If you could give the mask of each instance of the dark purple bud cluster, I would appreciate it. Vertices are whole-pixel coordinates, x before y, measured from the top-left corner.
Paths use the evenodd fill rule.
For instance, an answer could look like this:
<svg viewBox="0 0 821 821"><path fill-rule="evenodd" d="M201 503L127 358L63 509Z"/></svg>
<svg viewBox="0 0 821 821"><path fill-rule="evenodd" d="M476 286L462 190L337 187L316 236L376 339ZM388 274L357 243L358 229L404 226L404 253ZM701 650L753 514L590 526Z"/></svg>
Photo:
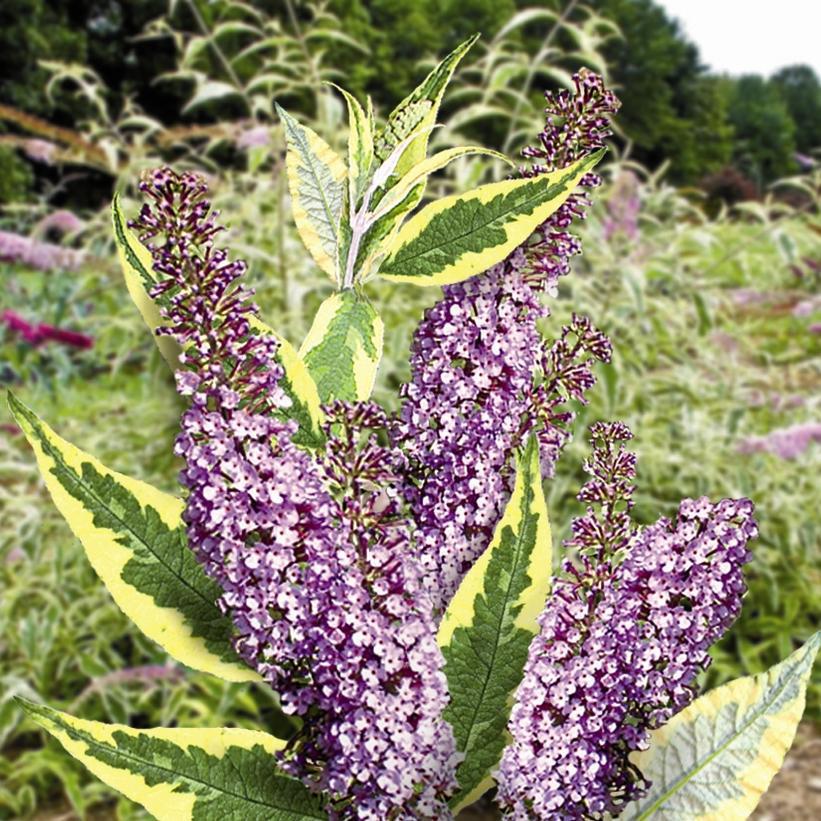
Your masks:
<svg viewBox="0 0 821 821"><path fill-rule="evenodd" d="M601 77L583 68L574 78L575 91L546 92L546 126L539 136L539 145L525 148L522 153L536 164L521 171L524 175L531 176L564 168L588 154L604 146L611 133L609 120L619 109L620 103L614 93L605 87ZM591 190L601 185L601 178L592 172L585 175L579 185L583 191L574 194L535 232L527 246L527 253L531 275L550 295L555 296L559 278L570 273L570 258L581 252L580 240L568 231L573 221L584 219L591 203L583 189Z"/></svg>
<svg viewBox="0 0 821 821"><path fill-rule="evenodd" d="M539 621L540 633L533 642L508 728L514 740L506 749L497 774L499 804L514 819L582 819L616 815L646 787L642 774L629 762L630 752L647 747L649 734L692 701L696 676L709 665L708 647L721 637L738 615L744 584L741 567L751 558L746 543L758 534L750 500L724 500L715 505L705 498L682 501L675 522L663 518L649 527L636 528L630 518L636 457L618 443L632 436L623 424L593 426L594 453L586 468L592 477L578 497L590 505L585 516L575 521L569 545L580 551L578 564L567 560Z"/></svg>

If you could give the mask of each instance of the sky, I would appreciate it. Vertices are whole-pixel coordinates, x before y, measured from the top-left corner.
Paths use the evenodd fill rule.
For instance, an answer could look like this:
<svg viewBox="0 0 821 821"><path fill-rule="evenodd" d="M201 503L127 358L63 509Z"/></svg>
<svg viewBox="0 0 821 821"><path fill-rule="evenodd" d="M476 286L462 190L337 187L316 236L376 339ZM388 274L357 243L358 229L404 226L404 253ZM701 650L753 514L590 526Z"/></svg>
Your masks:
<svg viewBox="0 0 821 821"><path fill-rule="evenodd" d="M821 0L657 0L668 12L671 17L678 18L688 38L698 46L702 61L715 72L732 74L755 73L767 76L786 65L801 63L810 64L821 77Z"/></svg>

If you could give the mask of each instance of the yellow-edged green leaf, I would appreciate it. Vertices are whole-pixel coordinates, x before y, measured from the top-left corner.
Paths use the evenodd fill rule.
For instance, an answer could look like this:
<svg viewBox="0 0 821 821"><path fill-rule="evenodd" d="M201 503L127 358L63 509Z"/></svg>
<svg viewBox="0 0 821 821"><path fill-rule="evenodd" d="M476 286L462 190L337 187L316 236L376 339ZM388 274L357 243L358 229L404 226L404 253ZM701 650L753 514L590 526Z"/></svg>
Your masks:
<svg viewBox="0 0 821 821"><path fill-rule="evenodd" d="M424 160L409 170L388 192L380 202L376 213L380 216L392 209L408 196L417 185L424 183L428 176L443 168L454 160L464 156L481 154L499 159L510 165L514 165L505 155L499 152L479 146L462 146L444 150Z"/></svg>
<svg viewBox="0 0 821 821"><path fill-rule="evenodd" d="M528 179L517 179L484 185L464 194L449 196L432 203L413 216L399 231L388 249L389 255L382 265L380 275L391 280L426 286L442 285L458 282L486 270L501 261L517 247L571 195L580 179L596 165L605 153L602 149L564 169Z"/></svg>
<svg viewBox="0 0 821 821"><path fill-rule="evenodd" d="M402 220L414 208L424 189L423 181L402 200L374 222L362 239L355 266L357 272L357 281L363 282L378 269L384 256L393 239L400 228Z"/></svg>
<svg viewBox="0 0 821 821"><path fill-rule="evenodd" d="M326 403L337 399L351 401L368 399L371 394L382 352L384 327L381 319L368 301L354 289L348 289L334 294L322 303L299 353L316 385L322 402Z"/></svg>
<svg viewBox="0 0 821 821"><path fill-rule="evenodd" d="M286 743L264 732L231 728L206 729L162 728L139 730L123 725L84 720L50 708L17 699L30 718L52 735L67 751L101 781L142 806L159 821L299 821L328 818L320 798L311 794L301 782L282 773L278 766L277 753Z"/></svg>
<svg viewBox="0 0 821 821"><path fill-rule="evenodd" d="M331 83L345 98L349 116L348 161L348 181L350 201L350 208L351 214L359 197L366 187L373 160L374 152L372 120L355 97L345 90L335 84Z"/></svg>
<svg viewBox="0 0 821 821"><path fill-rule="evenodd" d="M740 821L749 817L780 767L793 739L804 709L807 687L813 663L821 644L821 633L817 633L803 647L765 673L738 679L708 692L654 733L648 750L634 756L634 761L652 784L646 796L628 806L623 817L627 819L667 819L673 821Z"/></svg>
<svg viewBox="0 0 821 821"><path fill-rule="evenodd" d="M338 233L344 198L346 171L345 164L329 145L311 129L302 125L277 105L276 109L283 123L288 147L286 162L293 215L299 233L307 249L320 268L328 274L334 282L338 282L337 259Z"/></svg>
<svg viewBox="0 0 821 821"><path fill-rule="evenodd" d="M538 630L537 617L543 608L550 587L552 543L547 508L543 492L537 440L532 436L517 462L517 475L513 492L488 548L466 575L447 609L438 634L438 642L443 652L451 701L443 714L453 727L457 749L466 755L456 773L461 788L449 803L457 810L473 802L492 785L491 772L498 763L507 740L505 729L515 690L520 683L531 640Z"/></svg>
<svg viewBox="0 0 821 821"><path fill-rule="evenodd" d="M275 337L279 343L276 358L283 368L284 373L278 384L291 400L291 405L282 415L288 418L298 422L299 428L292 438L295 444L316 448L324 442L324 436L321 431L323 416L317 386L296 349L287 339L274 331L254 315L249 317L249 322L253 328L263 334Z"/></svg>
<svg viewBox="0 0 821 821"><path fill-rule="evenodd" d="M384 128L377 136L375 143L375 155L380 162L386 160L395 147L415 131L427 128L405 150L396 167L396 174L401 177L414 166L421 162L426 154L430 130L435 124L441 99L456 67L464 55L477 40L479 35L475 35L458 46L438 64L418 87L395 108L389 116Z"/></svg>
<svg viewBox="0 0 821 821"><path fill-rule="evenodd" d="M219 585L207 576L189 548L181 518L184 502L145 483L110 470L93 457L62 439L14 396L9 394L10 409L35 453L43 479L57 507L84 548L90 562L120 608L144 634L159 644L169 655L188 666L234 682L259 680L259 675L237 657L231 643L233 629L230 619L219 610L216 602L221 593Z"/></svg>
<svg viewBox="0 0 821 821"><path fill-rule="evenodd" d="M128 227L120 207L120 197L116 193L112 202L112 220L118 255L128 291L145 322L154 335L155 341L162 355L173 370L179 367L180 346L171 336L157 336L154 332L162 323L159 308L149 295L150 288L157 280L153 267L151 254Z"/></svg>

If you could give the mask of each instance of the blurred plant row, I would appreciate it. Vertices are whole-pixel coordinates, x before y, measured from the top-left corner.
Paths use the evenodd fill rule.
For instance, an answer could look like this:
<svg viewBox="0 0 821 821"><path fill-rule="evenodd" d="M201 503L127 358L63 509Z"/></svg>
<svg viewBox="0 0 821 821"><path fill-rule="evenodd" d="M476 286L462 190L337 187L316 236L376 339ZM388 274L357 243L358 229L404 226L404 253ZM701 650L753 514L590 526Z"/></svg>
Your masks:
<svg viewBox="0 0 821 821"><path fill-rule="evenodd" d="M170 455L180 410L171 381L124 290L110 235L108 203L112 188L123 190L125 212L135 212L134 185L142 170L166 162L207 173L217 205L231 226L230 246L247 258L264 317L296 344L328 289L326 278L306 260L290 220L283 167L284 139L271 114L274 99L288 104L337 148L344 143L344 113L323 82L336 80L373 94L378 110L386 110L421 58L462 37L461 25L496 33L475 47L481 56L456 75L447 122L431 136L438 147L476 140L511 153L541 128L541 88L561 84L580 63L605 71L620 35L603 8L647 3L558 3L517 10L515 3L474 3L449 27L426 12L449 3L306 3L174 2L104 3L73 52L68 4L15 0L21 27L44 24L40 35L54 52L66 36L64 60L34 65L0 115L10 128L0 141L17 168L38 168L38 186L5 205L0 220L0 264L4 293L0 315L0 379L46 418L64 420L60 433L116 468L173 492L178 465ZM818 511L810 505L821 465L819 402L821 335L821 171L783 179L758 200L729 207L680 190L636 160L673 143L668 136L642 154L626 141L611 154L599 207L585 226L585 254L563 282L543 331L549 337L573 311L589 312L618 345L615 362L600 369L592 403L580 409L575 429L616 414L639 433L640 517L672 509L682 496L748 496L756 500L761 527L744 615L715 653L708 684L768 668L809 636L821 610ZM79 816L98 803L116 800L20 717L10 698L20 695L93 718L146 727L166 724L255 726L274 712L263 690L226 684L177 668L132 628L101 587L68 530L49 504L23 441L2 409L0 446L0 819L70 806ZM409 336L437 290L378 288L372 294L393 335L387 341L376 397L388 405L406 373ZM556 540L566 538L587 447L579 435L547 486ZM484 159L461 159L429 186L430 197L504 173ZM821 680L815 679L808 715L821 718ZM13 59L6 42L15 36L5 29L2 60ZM17 183L4 165L0 187ZM120 817L134 817L135 809L121 805Z"/></svg>

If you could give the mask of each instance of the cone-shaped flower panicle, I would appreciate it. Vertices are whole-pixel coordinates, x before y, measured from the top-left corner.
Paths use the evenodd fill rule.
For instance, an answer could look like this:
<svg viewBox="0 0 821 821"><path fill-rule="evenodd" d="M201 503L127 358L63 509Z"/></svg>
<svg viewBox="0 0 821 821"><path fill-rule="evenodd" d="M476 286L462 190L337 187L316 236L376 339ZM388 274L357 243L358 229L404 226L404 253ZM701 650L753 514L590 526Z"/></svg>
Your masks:
<svg viewBox="0 0 821 821"><path fill-rule="evenodd" d="M574 76L575 91L546 92L546 126L538 138L538 145L527 147L521 153L535 164L521 172L526 176L558 170L571 164L589 153L602 147L611 134L610 119L619 109L620 103L614 93L605 87L600 76L583 69ZM533 273L551 295L555 295L559 278L570 273L570 258L581 252L580 241L567 230L575 219L584 219L591 203L584 191L598 187L602 180L597 174L590 172L580 182L581 192L573 194L533 235L527 245L527 253Z"/></svg>
<svg viewBox="0 0 821 821"><path fill-rule="evenodd" d="M744 589L742 567L750 558L746 543L758 534L750 500L724 500L714 505L706 498L682 501L675 521L663 518L651 526L637 529L629 520L636 458L618 443L631 435L622 424L592 426L594 453L586 468L592 477L578 497L590 505L585 516L575 521L569 546L577 548L578 562L566 564L540 619L540 633L531 644L528 661L508 726L512 737L498 770L499 804L513 819L583 819L619 812L646 787L642 775L628 760L629 753L647 746L649 731L661 725L693 699L695 677L709 665L708 647L723 635L738 614Z"/></svg>
<svg viewBox="0 0 821 821"><path fill-rule="evenodd" d="M167 325L159 331L174 336L184 348L177 379L178 391L192 400L183 416L175 450L187 462L180 479L188 491L185 514L190 545L209 574L224 588L219 606L236 622L236 650L280 692L285 709L303 714L317 697L310 685L310 657L313 649L309 626L322 601L323 588L308 590L305 567L333 555L336 537L333 528L334 503L311 456L291 444L293 426L270 415L289 401L278 385L282 372L275 360L277 340L251 332L247 317L256 310L249 291L238 284L246 266L213 245L218 228L201 177L160 169L146 178L140 187L150 198L134 225L153 253L155 271L165 276L153 290Z"/></svg>
<svg viewBox="0 0 821 821"><path fill-rule="evenodd" d="M406 459L396 448L379 444L378 437L389 421L383 411L375 404L335 403L327 409L326 477L350 539L337 544L338 573L330 582L330 595L324 615L325 636L312 662L322 712L307 730L298 754L302 771L319 770L322 761L328 762L317 781L322 788L350 799L338 809L343 818L449 818L446 798L455 788L455 746L451 727L440 717L449 697L428 600L422 593L418 568L409 544L410 527L403 514L400 478Z"/></svg>
<svg viewBox="0 0 821 821"><path fill-rule="evenodd" d="M398 472L404 465L404 455L377 443L376 432L388 422L376 405L328 407L327 450L323 461L292 444L294 426L271 415L288 401L278 385L282 373L275 361L276 340L253 333L247 317L256 310L238 281L245 267L213 247L217 229L199 178L161 170L143 184L152 201L135 224L146 242L161 234L166 242L152 248L155 269L167 276L154 290L168 327L185 348L176 382L181 393L191 397L191 408L184 414L176 451L187 461L181 477L188 493L185 515L190 543L208 572L225 589L219 605L235 620L238 652L280 693L284 709L307 716L304 728L282 756L289 771L332 795L334 818L447 818L446 796L455 789L455 747L450 727L440 718L448 696L428 600L420 592L419 573L408 543L408 524L401 514Z"/></svg>
<svg viewBox="0 0 821 821"><path fill-rule="evenodd" d="M532 430L539 430L543 471L549 476L568 435L567 426L573 415L560 407L570 395L582 401L593 380L590 365L593 359L610 360L610 343L583 318L577 316L554 345L544 342L536 324L550 312L539 302L541 292L555 293L558 277L569 272L569 258L580 250L578 240L566 232L573 218L583 218L588 201L583 194L574 194L519 248L502 263L465 282L444 287L442 299L426 313L413 339L410 382L402 387L403 403L396 437L409 456L407 497L416 521L425 580L437 612L442 612L465 572L488 545L512 487L512 453ZM547 123L537 145L523 153L539 163L520 172L527 177L562 168L602 146L609 133L608 116L618 109L618 101L597 76L584 70L575 76L576 90L547 96ZM580 186L588 189L601 183L595 174L586 174ZM580 333L581 343L568 339Z"/></svg>

